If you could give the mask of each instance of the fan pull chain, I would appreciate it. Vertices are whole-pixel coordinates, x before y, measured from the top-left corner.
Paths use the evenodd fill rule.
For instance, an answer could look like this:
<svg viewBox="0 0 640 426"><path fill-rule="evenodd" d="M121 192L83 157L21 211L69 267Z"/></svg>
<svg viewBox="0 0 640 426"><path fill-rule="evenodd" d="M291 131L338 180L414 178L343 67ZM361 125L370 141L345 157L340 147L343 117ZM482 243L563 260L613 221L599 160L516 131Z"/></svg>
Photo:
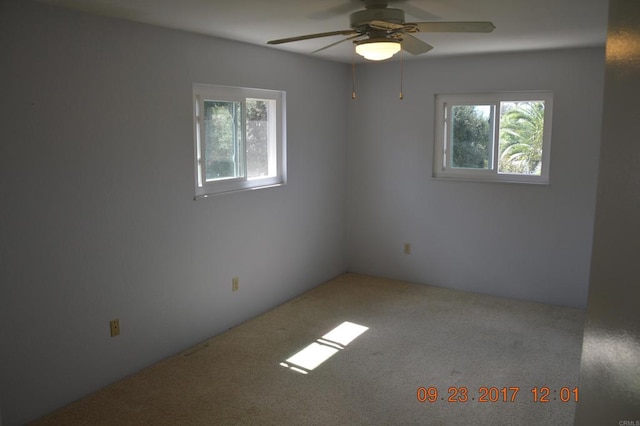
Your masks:
<svg viewBox="0 0 640 426"><path fill-rule="evenodd" d="M356 56L355 48L355 44L354 47L352 63L352 94L351 96L354 101L356 99L355 84L355 54Z"/></svg>
<svg viewBox="0 0 640 426"><path fill-rule="evenodd" d="M400 65L400 88L399 99L401 100L405 99L403 97L403 51L401 48L400 55L400 60L401 58Z"/></svg>

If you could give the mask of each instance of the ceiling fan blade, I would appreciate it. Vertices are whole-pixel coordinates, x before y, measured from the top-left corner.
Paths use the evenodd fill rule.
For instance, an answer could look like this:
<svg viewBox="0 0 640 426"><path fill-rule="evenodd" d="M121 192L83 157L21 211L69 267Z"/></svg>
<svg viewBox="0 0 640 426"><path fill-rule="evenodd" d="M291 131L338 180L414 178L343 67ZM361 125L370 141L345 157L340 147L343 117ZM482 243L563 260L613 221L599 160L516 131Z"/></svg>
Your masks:
<svg viewBox="0 0 640 426"><path fill-rule="evenodd" d="M406 26L403 24L397 24L395 23L378 20L372 20L369 24L370 27L375 29L388 30L395 30L402 29Z"/></svg>
<svg viewBox="0 0 640 426"><path fill-rule="evenodd" d="M427 52L434 48L418 38L406 33L402 35L402 49L414 55L419 55Z"/></svg>
<svg viewBox="0 0 640 426"><path fill-rule="evenodd" d="M334 46L344 42L347 41L355 39L363 36L363 35L359 33L357 34L352 36L328 45L312 52L310 53L314 54Z"/></svg>
<svg viewBox="0 0 640 426"><path fill-rule="evenodd" d="M420 32L474 32L487 33L491 32L496 28L492 22L419 22L417 23L410 23L405 25L410 26L415 26Z"/></svg>
<svg viewBox="0 0 640 426"><path fill-rule="evenodd" d="M348 35L360 34L356 31L352 30L340 30L342 31L337 31L321 33L300 36L288 38L273 40L266 42L272 45L276 44L280 44L298 41L338 35L345 35L350 36Z"/></svg>

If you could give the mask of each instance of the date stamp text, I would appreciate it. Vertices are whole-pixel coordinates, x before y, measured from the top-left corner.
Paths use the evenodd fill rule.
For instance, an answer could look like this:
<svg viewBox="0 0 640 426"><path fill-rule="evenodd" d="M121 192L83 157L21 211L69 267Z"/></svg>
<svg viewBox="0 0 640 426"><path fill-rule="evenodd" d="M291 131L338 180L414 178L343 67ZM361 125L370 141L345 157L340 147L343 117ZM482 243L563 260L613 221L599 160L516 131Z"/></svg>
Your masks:
<svg viewBox="0 0 640 426"><path fill-rule="evenodd" d="M447 388L446 392L436 386L422 386L417 388L416 394L418 402L425 403L435 403L439 402L454 403L466 403L470 402L487 403L512 403L516 402L521 398L528 398L535 403L545 403L560 402L564 403L573 402L579 402L579 388L565 386L555 389L546 386L534 387L530 389L528 395L526 391L521 393L521 388L518 386L511 386L495 387L483 386L476 388L471 388L464 386L452 386Z"/></svg>

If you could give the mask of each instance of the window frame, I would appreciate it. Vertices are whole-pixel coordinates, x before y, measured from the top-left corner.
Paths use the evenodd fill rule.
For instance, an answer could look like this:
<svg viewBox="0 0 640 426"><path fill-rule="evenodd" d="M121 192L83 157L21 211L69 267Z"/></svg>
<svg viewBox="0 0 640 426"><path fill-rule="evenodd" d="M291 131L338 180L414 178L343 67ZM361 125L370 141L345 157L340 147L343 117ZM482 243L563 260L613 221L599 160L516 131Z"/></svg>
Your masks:
<svg viewBox="0 0 640 426"><path fill-rule="evenodd" d="M433 169L433 177L437 179L466 180L471 181L520 183L549 185L549 180L553 102L553 91L524 91L522 92L506 92L463 94L435 94L435 135ZM509 173L498 173L499 155L500 102L517 102L519 101L544 101L544 118L543 141L540 175ZM448 166L447 161L451 145L449 129L451 125L451 107L465 105L491 105L495 111L491 120L493 142L490 149L492 157L490 161L492 168L486 169L460 168L453 168Z"/></svg>
<svg viewBox="0 0 640 426"><path fill-rule="evenodd" d="M286 93L283 91L194 83L192 103L193 107L193 113L195 184L195 200L220 194L279 186L286 183ZM242 104L241 120L242 124L241 160L241 168L245 176L233 177L207 182L204 152L206 143L203 137L205 124L202 116L205 101L237 102ZM269 122L275 124L275 152L269 156L276 160L275 175L262 178L249 178L247 168L248 159L246 141L246 129L247 125L246 114L246 105L247 99L258 99L275 101L275 119L269 116Z"/></svg>

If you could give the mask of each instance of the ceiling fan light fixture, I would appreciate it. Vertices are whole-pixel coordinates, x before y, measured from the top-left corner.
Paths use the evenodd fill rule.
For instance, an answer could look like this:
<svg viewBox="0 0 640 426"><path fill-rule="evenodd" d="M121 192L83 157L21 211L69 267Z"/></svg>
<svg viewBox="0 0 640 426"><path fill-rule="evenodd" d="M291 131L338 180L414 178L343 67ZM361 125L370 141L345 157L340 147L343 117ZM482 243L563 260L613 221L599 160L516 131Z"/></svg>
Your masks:
<svg viewBox="0 0 640 426"><path fill-rule="evenodd" d="M401 50L401 44L399 40L395 40L384 38L374 38L366 40L357 43L355 48L356 53L368 60L377 61L385 60L390 58Z"/></svg>

